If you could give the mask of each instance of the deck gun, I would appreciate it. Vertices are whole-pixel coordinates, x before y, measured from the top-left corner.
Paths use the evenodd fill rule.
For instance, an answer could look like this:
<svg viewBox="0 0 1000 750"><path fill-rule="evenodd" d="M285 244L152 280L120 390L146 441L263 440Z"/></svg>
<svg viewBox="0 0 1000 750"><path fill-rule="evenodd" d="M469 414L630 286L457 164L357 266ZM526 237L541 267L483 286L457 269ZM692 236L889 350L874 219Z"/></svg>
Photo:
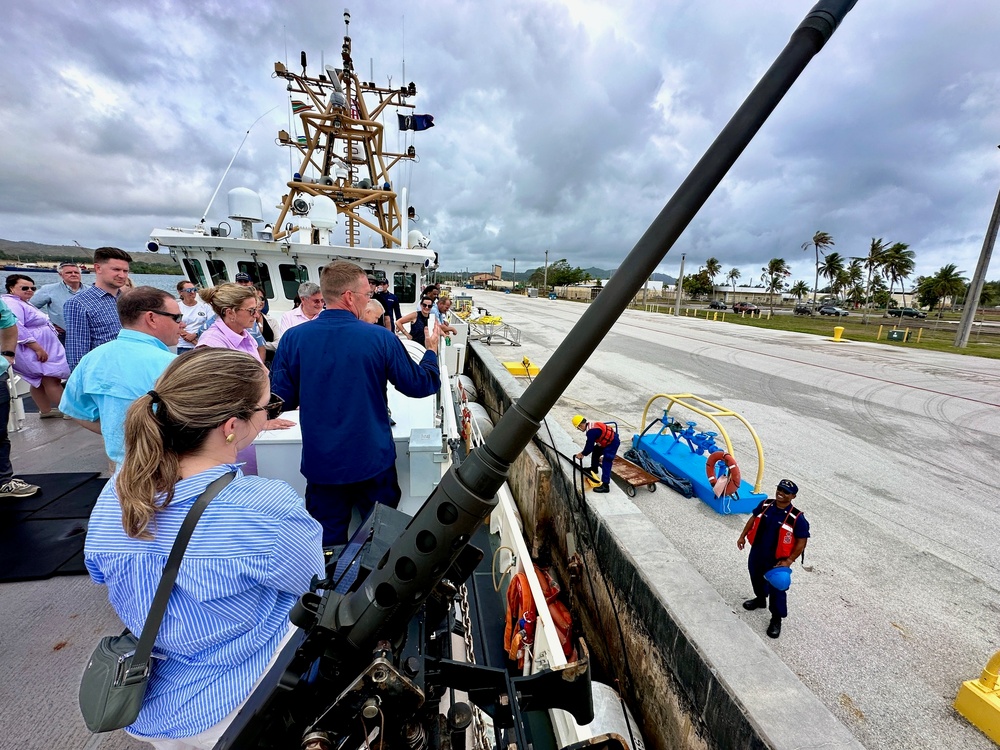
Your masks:
<svg viewBox="0 0 1000 750"><path fill-rule="evenodd" d="M333 581L303 596L291 615L301 630L280 656L216 748L347 750L373 746L419 750L426 747L465 747L464 729L470 719L470 706L464 701L452 702L445 718L433 712L443 696L459 690L494 719L496 746L528 747L522 713L556 707L570 711L581 724L591 716L587 657L560 670L547 670L528 677L510 677L506 671L451 660L439 645L447 633L448 613L459 586L471 573L480 555L468 542L496 506L495 494L506 480L510 465L536 434L541 422L815 54L819 52L857 0L820 0L801 22L777 58L622 263L616 273L517 402L505 413L483 445L450 471L394 541L367 566L351 557L358 574L346 592ZM371 528L371 541L385 543L388 524Z"/></svg>

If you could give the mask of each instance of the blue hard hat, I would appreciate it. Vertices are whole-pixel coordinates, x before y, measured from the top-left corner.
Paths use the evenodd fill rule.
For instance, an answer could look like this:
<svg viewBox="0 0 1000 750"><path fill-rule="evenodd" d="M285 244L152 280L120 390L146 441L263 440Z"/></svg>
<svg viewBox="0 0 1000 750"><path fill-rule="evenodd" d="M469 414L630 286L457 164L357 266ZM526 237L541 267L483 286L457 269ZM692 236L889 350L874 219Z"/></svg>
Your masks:
<svg viewBox="0 0 1000 750"><path fill-rule="evenodd" d="M769 584L778 590L785 591L789 589L791 582L791 575L792 571L790 567L780 566L769 570L763 575Z"/></svg>

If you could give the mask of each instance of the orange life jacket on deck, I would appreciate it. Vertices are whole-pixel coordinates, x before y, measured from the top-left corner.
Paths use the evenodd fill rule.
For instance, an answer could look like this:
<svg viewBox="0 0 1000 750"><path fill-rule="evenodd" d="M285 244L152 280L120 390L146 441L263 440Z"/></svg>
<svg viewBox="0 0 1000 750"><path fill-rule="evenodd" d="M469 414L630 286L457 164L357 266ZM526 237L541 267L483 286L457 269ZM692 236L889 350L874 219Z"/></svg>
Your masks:
<svg viewBox="0 0 1000 750"><path fill-rule="evenodd" d="M516 662L519 668L523 667L525 650L531 646L534 640L535 621L537 616L537 604L533 601L525 572L521 572L516 574L509 584L507 592L507 608L504 641L504 647L510 659ZM560 589L558 585L549 573L535 565L534 569L557 631L558 637L565 656L572 662L574 654L574 648L572 642L572 617L567 607L557 599Z"/></svg>
<svg viewBox="0 0 1000 750"><path fill-rule="evenodd" d="M600 429L601 433L595 440L595 446L602 448L606 447L612 443L616 436L616 430L607 424L600 422L592 422L590 429Z"/></svg>
<svg viewBox="0 0 1000 750"><path fill-rule="evenodd" d="M795 545L794 530L795 523L801 512L792 505L789 505L786 515L781 524L778 535L778 541L776 551L776 559L789 558ZM761 518L774 503L773 501L764 504L760 513L756 515L747 537L752 546Z"/></svg>

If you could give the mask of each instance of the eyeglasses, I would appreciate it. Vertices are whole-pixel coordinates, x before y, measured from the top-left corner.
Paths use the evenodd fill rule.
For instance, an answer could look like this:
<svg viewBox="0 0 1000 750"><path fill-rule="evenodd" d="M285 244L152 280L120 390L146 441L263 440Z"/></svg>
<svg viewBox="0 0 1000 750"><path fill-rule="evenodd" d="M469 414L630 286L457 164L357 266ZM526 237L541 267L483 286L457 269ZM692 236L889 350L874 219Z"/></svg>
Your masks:
<svg viewBox="0 0 1000 750"><path fill-rule="evenodd" d="M283 411L284 403L283 399L272 393L267 404L263 406L254 408L253 412L264 411L267 419L270 420L277 419Z"/></svg>
<svg viewBox="0 0 1000 750"><path fill-rule="evenodd" d="M38 288L35 286L19 286L18 289L23 291L28 290L34 291Z"/></svg>
<svg viewBox="0 0 1000 750"><path fill-rule="evenodd" d="M147 311L158 315L171 318L177 323L181 323L183 318L183 314L179 313L175 314L164 311L151 309Z"/></svg>
<svg viewBox="0 0 1000 750"><path fill-rule="evenodd" d="M373 297L373 293L369 290L363 292L361 291L351 290L349 289L345 292L349 292L354 295L364 296L370 299Z"/></svg>
<svg viewBox="0 0 1000 750"><path fill-rule="evenodd" d="M251 314L256 314L256 312L261 308L254 307L250 307L252 308L236 308L238 312L239 311L243 312L247 312Z"/></svg>
<svg viewBox="0 0 1000 750"><path fill-rule="evenodd" d="M432 303L426 304L423 303L419 306L422 308L426 309L430 309L433 305Z"/></svg>
<svg viewBox="0 0 1000 750"><path fill-rule="evenodd" d="M187 288L181 289L182 294L183 293L193 293L197 291L197 289L193 287L191 288Z"/></svg>

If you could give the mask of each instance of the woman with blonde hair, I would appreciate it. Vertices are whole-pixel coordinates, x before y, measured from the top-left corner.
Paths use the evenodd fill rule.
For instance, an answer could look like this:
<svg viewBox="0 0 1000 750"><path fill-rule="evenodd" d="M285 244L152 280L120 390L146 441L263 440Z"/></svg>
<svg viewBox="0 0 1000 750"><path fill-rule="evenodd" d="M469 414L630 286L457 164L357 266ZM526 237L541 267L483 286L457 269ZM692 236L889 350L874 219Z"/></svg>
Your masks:
<svg viewBox="0 0 1000 750"><path fill-rule="evenodd" d="M91 517L85 547L85 563L94 582L107 585L112 606L131 632L140 634L175 537L190 508L210 483L229 472L236 476L210 503L198 522L183 557L155 643L153 664L141 711L127 731L161 750L212 749L290 634L288 611L309 587L313 575L323 575L322 526L305 511L304 502L286 482L243 474L236 462L237 451L253 442L267 420L281 412L281 400L271 397L266 370L250 354L207 347L176 357L150 391L130 406L125 423L125 458L118 472L102 491Z"/></svg>
<svg viewBox="0 0 1000 750"><path fill-rule="evenodd" d="M249 330L255 324L258 302L255 289L251 286L247 287L226 283L200 291L201 298L211 306L217 317L214 323L203 332L198 339L196 348L211 347L231 349L248 353L261 362L256 342Z"/></svg>

